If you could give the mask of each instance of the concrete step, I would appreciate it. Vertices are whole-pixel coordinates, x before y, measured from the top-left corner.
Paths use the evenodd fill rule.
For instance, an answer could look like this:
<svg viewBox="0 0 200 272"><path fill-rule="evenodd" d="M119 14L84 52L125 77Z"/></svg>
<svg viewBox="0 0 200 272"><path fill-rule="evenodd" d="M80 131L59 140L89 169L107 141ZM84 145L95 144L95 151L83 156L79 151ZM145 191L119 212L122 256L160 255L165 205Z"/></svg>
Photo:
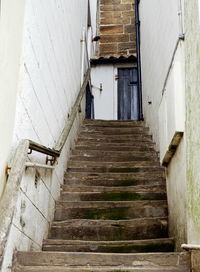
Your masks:
<svg viewBox="0 0 200 272"><path fill-rule="evenodd" d="M167 217L160 217L156 218L145 218L126 220L100 220L78 219L68 220L60 222L61 221L56 222L56 221L53 222L49 233L49 239L79 240L94 240L99 241L111 240L115 241L122 240L150 239L163 238L167 238L168 234Z"/></svg>
<svg viewBox="0 0 200 272"><path fill-rule="evenodd" d="M150 173L159 173L164 174L165 169L159 166L131 166L127 167L125 166L119 167L121 166L115 167L106 167L108 166L100 167L102 166L97 167L93 166L95 167L89 166L91 167L68 167L67 171L69 172L78 173L88 172L96 174L103 173L109 173L114 174L119 173L140 173L144 175L146 174L147 175Z"/></svg>
<svg viewBox="0 0 200 272"><path fill-rule="evenodd" d="M189 254L185 253L140 253L142 254L134 253L125 254L107 253L90 253L82 252L84 253L76 252L17 252L16 257L16 267L19 265L26 267L27 266L38 266L42 267L48 271L47 266L54 267L54 272L59 271L56 267L62 267L65 269L79 269L76 271L85 271L83 267L87 267L87 271L94 271L92 268L97 269L96 271L102 271L103 267L105 269L103 271L124 271L125 267L134 268L134 270L129 270L132 271L150 271L152 272L154 269L161 272L162 267L169 270L163 270L165 271L169 271L174 268L180 268L185 269L181 271L188 271L189 265ZM117 266L119 270L114 270ZM46 270L39 270L44 272ZM171 270L172 272L177 270ZM106 268L109 267L109 270Z"/></svg>
<svg viewBox="0 0 200 272"><path fill-rule="evenodd" d="M149 166L155 167L156 166L160 166L160 163L155 161L143 161L125 162L110 162L100 161L102 162L96 161L78 161L70 159L68 163L68 168L92 168L90 167L99 168L128 168L144 166L150 167Z"/></svg>
<svg viewBox="0 0 200 272"><path fill-rule="evenodd" d="M43 247L43 251L49 251L72 252L87 252L122 253L132 253L155 252L174 252L174 238L165 238L163 239L144 240L124 241L87 241L77 240L79 241L73 240L58 240L50 239L44 240Z"/></svg>
<svg viewBox="0 0 200 272"><path fill-rule="evenodd" d="M121 186L123 187L109 186L91 186L75 185L73 186L69 185L64 185L60 188L62 188L61 195L61 200L66 200L65 197L65 193L70 193L68 192L77 193L111 193L109 192L115 193L122 192L127 193L125 192L132 193L162 193L162 194L166 193L166 185L158 184L154 184L150 185L148 184L144 184L146 185L127 186L129 187ZM126 199L123 200L127 200L127 197Z"/></svg>
<svg viewBox="0 0 200 272"><path fill-rule="evenodd" d="M163 200L145 200L141 201L86 201L74 202L68 201L58 201L56 204L56 208L55 215L54 219L57 221L61 221L69 219L81 219L104 220L125 220L139 218L162 217L166 217L168 214L167 205L167 201Z"/></svg>
<svg viewBox="0 0 200 272"><path fill-rule="evenodd" d="M148 192L150 193L144 192L123 192L117 191L119 192L106 192L102 193L98 192L63 192L60 199L62 201L82 201L86 202L91 201L122 201L126 202L126 201L147 200L165 200L166 198L166 193L164 192L152 192L154 193Z"/></svg>
<svg viewBox="0 0 200 272"><path fill-rule="evenodd" d="M84 120L83 123L83 125L88 126L92 126L99 127L97 126L104 127L142 127L140 126L144 127L145 126L145 122L143 121L135 121L129 120L131 121L112 120Z"/></svg>

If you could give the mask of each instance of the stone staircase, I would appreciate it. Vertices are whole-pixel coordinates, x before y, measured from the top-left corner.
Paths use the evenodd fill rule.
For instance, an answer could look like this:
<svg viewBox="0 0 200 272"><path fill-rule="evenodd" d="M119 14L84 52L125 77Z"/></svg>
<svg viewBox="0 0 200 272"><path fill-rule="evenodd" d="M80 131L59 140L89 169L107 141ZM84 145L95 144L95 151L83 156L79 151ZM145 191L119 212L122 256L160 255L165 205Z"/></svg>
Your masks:
<svg viewBox="0 0 200 272"><path fill-rule="evenodd" d="M154 149L154 145L148 131L142 122L85 120L83 125L74 151L69 162L60 199L57 203L54 221L49 231L48 239L43 242L43 252L17 252L15 257L14 266L14 272L66 272L70 271L77 272L95 272L99 271L106 272L126 272L130 271L151 272L170 272L175 271L190 272L189 256L185 253L174 253L174 240L168 236L167 200L166 196L165 173L163 168L159 164L158 155Z"/></svg>

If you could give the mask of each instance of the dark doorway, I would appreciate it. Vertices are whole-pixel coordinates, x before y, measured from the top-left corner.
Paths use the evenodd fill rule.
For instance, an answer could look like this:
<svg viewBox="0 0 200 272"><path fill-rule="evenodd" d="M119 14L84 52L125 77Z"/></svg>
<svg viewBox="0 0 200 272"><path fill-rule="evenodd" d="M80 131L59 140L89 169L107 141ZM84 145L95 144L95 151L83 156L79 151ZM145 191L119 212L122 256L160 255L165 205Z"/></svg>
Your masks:
<svg viewBox="0 0 200 272"><path fill-rule="evenodd" d="M137 72L137 68L122 68L118 69L118 120L139 120L139 98L138 87Z"/></svg>
<svg viewBox="0 0 200 272"><path fill-rule="evenodd" d="M86 119L94 119L94 97L91 92L90 86L88 85L87 84L86 91Z"/></svg>

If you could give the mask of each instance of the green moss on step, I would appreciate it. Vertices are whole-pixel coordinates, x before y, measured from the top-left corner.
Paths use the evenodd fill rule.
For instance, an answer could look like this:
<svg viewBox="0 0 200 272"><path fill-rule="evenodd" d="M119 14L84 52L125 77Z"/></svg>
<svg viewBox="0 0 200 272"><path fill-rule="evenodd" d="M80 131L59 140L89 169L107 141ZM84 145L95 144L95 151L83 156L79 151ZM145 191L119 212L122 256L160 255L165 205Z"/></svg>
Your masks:
<svg viewBox="0 0 200 272"><path fill-rule="evenodd" d="M155 199L155 195L151 194L146 194L130 192L108 192L100 194L96 196L95 195L96 201L131 201L142 200ZM160 198L164 199L163 198L162 195Z"/></svg>
<svg viewBox="0 0 200 272"><path fill-rule="evenodd" d="M128 208L124 208L125 207L121 208L113 208L97 209L95 210L93 209L86 211L83 218L86 219L92 219L96 220L100 219L105 220L125 220L130 219L130 216L128 214Z"/></svg>

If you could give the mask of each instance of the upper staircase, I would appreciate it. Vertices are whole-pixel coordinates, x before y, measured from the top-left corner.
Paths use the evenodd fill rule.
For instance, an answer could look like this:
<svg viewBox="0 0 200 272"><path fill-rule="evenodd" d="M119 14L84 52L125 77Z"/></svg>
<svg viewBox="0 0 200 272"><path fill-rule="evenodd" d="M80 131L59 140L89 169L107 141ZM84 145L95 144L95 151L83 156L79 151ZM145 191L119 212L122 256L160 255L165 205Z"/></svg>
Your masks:
<svg viewBox="0 0 200 272"><path fill-rule="evenodd" d="M165 176L165 172L159 163L158 155L154 147L148 128L145 127L143 122L129 121L116 121L84 120L76 146L72 153L65 176L64 184L61 189L61 196L56 206L55 217L50 229L48 239L43 241L43 252L17 252L14 263L14 272L84 272L95 272L99 271L108 272L126 272L130 271L151 272L190 272L189 256L185 253L174 252L174 240L168 236L168 215Z"/></svg>

